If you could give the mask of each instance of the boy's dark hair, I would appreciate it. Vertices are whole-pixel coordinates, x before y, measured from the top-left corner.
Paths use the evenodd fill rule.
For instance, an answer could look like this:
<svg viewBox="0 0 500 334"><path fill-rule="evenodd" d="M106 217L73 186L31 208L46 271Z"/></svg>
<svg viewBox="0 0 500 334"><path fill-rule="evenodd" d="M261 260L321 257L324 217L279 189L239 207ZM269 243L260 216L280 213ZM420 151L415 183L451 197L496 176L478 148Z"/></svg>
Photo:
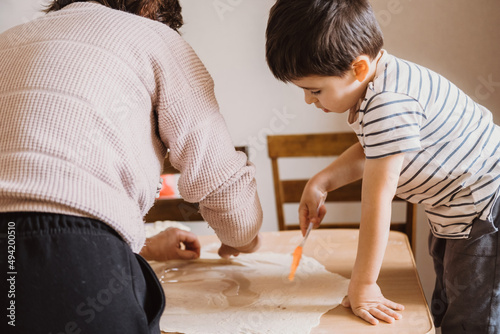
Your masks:
<svg viewBox="0 0 500 334"><path fill-rule="evenodd" d="M183 20L181 12L181 7L178 0L92 0L94 1L111 8L127 12L149 18L153 20L158 21L167 25L171 28L177 31L183 24ZM57 11L72 3L79 2L90 2L91 0L53 0L46 9L45 12Z"/></svg>
<svg viewBox="0 0 500 334"><path fill-rule="evenodd" d="M325 76L343 76L350 68L353 61L360 55L368 55L372 60L377 56L383 45L383 36L368 0L278 0L271 9L266 32L266 59L273 75L279 80L286 82L312 75Z"/></svg>

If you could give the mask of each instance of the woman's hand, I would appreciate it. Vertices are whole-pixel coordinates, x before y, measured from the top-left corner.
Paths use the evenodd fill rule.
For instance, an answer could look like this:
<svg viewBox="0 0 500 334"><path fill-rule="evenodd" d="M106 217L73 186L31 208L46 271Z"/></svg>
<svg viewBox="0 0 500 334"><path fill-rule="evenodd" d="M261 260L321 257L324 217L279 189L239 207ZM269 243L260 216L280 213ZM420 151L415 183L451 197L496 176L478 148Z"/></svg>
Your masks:
<svg viewBox="0 0 500 334"><path fill-rule="evenodd" d="M261 242L261 238L262 238L259 233L250 243L244 246L236 248L223 244L221 246L218 251L219 256L226 259L230 257L231 256L237 256L241 253L252 253L256 251L260 248Z"/></svg>
<svg viewBox="0 0 500 334"><path fill-rule="evenodd" d="M377 284L355 284L351 281L349 287L348 296L346 296L342 302L343 307L350 307L355 315L373 325L377 325L380 320L391 323L402 318L402 315L395 311L400 311L404 310L404 306L396 303L387 299L383 296L379 287Z"/></svg>
<svg viewBox="0 0 500 334"><path fill-rule="evenodd" d="M196 235L190 232L174 228L169 228L152 237L147 239L145 244L140 253L146 260L163 261L178 259L182 259L186 260L199 258L200 254L200 244Z"/></svg>

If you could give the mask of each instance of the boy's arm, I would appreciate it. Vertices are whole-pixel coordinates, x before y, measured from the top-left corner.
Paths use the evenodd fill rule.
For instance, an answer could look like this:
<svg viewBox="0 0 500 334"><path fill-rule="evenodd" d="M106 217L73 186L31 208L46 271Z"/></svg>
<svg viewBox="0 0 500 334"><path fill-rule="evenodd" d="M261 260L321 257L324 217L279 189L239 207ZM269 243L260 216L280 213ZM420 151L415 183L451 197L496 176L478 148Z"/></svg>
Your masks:
<svg viewBox="0 0 500 334"><path fill-rule="evenodd" d="M404 306L385 299L376 283L380 270L387 243L391 217L391 204L396 190L404 155L399 154L379 159L370 159L365 162L362 196L362 210L357 257L354 266L349 287L347 299L342 303L346 306L350 306L355 314L371 324L377 324L379 319L391 323L396 319L400 319L401 315L393 310L403 310Z"/></svg>
<svg viewBox="0 0 500 334"><path fill-rule="evenodd" d="M299 207L299 221L302 232L305 233L309 222L314 222L314 227L318 227L323 218L327 210L323 206L318 210L320 204L323 196L325 196L327 192L332 191L357 180L362 179L365 160L364 150L359 142L350 147L328 166L310 179L306 185L302 195Z"/></svg>

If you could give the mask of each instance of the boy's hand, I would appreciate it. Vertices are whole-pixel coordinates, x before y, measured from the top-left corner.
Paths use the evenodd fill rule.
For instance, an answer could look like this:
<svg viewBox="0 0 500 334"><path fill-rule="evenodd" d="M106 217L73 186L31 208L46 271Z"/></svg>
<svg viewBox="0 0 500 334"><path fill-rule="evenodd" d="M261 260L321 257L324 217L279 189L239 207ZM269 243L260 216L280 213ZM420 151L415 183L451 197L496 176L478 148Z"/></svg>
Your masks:
<svg viewBox="0 0 500 334"><path fill-rule="evenodd" d="M196 235L190 232L174 228L169 228L146 240L146 243L140 254L147 260L164 261L176 259L182 259L186 260L199 258L200 254L200 244Z"/></svg>
<svg viewBox="0 0 500 334"><path fill-rule="evenodd" d="M391 323L402 318L402 315L395 311L400 311L404 310L404 306L391 301L387 299L383 296L379 287L377 284L353 284L351 280L348 294L341 303L345 307L351 307L354 314L372 325L377 325L380 320Z"/></svg>
<svg viewBox="0 0 500 334"><path fill-rule="evenodd" d="M301 230L303 235L305 234L309 224L312 221L314 228L318 227L323 219L327 211L323 204L327 194L325 190L320 187L314 177L306 184L303 192L299 206L299 221Z"/></svg>
<svg viewBox="0 0 500 334"><path fill-rule="evenodd" d="M226 259L230 257L231 256L237 256L241 253L252 253L256 251L260 248L261 242L261 237L259 233L248 245L236 248L223 244L221 246L218 251L219 256Z"/></svg>

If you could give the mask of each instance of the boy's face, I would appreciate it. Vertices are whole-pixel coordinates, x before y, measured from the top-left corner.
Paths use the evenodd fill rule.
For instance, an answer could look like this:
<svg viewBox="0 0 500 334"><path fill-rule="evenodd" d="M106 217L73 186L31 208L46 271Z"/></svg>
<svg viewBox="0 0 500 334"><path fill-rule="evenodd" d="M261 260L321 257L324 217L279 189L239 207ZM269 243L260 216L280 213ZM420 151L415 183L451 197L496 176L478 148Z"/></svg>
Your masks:
<svg viewBox="0 0 500 334"><path fill-rule="evenodd" d="M304 90L305 97L305 101L308 105L314 103L316 107L326 112L344 113L352 108L357 106L358 102L364 95L367 86L362 84L350 70L343 77L325 76L309 76L294 80L291 82Z"/></svg>

